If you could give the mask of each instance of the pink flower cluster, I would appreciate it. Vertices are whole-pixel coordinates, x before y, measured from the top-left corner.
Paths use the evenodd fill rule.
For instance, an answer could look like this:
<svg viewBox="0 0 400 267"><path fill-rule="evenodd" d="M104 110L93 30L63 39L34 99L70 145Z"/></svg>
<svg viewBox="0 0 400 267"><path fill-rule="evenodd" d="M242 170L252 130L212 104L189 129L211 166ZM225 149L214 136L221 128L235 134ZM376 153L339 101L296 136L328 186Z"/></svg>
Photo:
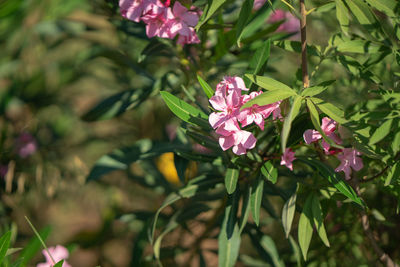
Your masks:
<svg viewBox="0 0 400 267"><path fill-rule="evenodd" d="M55 265L58 261L64 260L62 267L70 267L72 266L65 261L69 256L69 253L67 249L60 245L55 246L57 247L49 247L48 250L51 255L51 258L50 256L46 250L43 250L42 252L46 259L46 263L40 263L35 267L51 267Z"/></svg>
<svg viewBox="0 0 400 267"><path fill-rule="evenodd" d="M193 27L198 23L199 17L198 12L190 11L176 0L172 10L170 6L170 0L168 0L163 3L159 0L120 0L119 3L121 15L126 18L135 22L143 21L146 25L146 33L149 38L156 36L163 38L167 38L172 39L179 34L177 43L181 45L200 42Z"/></svg>
<svg viewBox="0 0 400 267"><path fill-rule="evenodd" d="M350 179L351 169L355 171L359 171L363 168L363 164L362 159L358 157L362 154L355 149L351 148L347 148L341 149L333 148L324 140L323 140L322 136L318 131L309 129L304 132L303 137L306 143L309 144L322 140L321 144L325 154L332 155L336 154L341 163L335 170L337 172L344 171L346 180ZM327 137L333 140L337 144L342 144L342 140L340 138L335 132L337 128L337 122L330 118L324 117L322 120L321 128Z"/></svg>
<svg viewBox="0 0 400 267"><path fill-rule="evenodd" d="M268 20L269 23L273 23L284 20L284 22L280 25L276 31L278 32L293 33L298 33L289 38L295 40L300 38L300 32L299 34L300 26L300 20L295 16L291 13L283 10L279 10L275 10Z"/></svg>
<svg viewBox="0 0 400 267"><path fill-rule="evenodd" d="M262 93L262 91L258 92L253 92L248 95L241 95L242 91L248 91L243 80L239 77L225 77L217 86L215 94L209 101L216 112L211 113L209 117L209 122L212 127L216 129L216 133L220 135L219 140L219 144L224 151L232 147L232 151L238 155L246 154L247 149L254 148L257 140L252 133L241 129L239 123L244 127L254 123L264 130L264 120L272 114L274 118L280 117L280 102L275 103L268 105L260 106L255 104L251 107L240 110L244 103L245 103Z"/></svg>

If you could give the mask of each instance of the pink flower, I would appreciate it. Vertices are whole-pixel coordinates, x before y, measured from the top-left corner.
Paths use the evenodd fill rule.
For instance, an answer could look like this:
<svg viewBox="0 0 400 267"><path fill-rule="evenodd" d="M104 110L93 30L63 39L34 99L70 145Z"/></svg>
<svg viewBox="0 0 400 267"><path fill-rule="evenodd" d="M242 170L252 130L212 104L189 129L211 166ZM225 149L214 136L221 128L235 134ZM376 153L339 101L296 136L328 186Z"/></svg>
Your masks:
<svg viewBox="0 0 400 267"><path fill-rule="evenodd" d="M278 28L276 31L279 32L294 33L298 33L290 38L291 39L297 39L301 36L299 36L300 24L300 20L295 16L292 13L281 10L275 10L275 12L269 17L268 22L273 23L283 20L285 20Z"/></svg>
<svg viewBox="0 0 400 267"><path fill-rule="evenodd" d="M254 122L255 124L259 126L261 130L264 130L264 119L268 118L273 112L274 119L280 112L280 108L279 108L280 102L277 102L272 104L261 106L254 104L252 107L243 109L238 115L237 118L242 125L242 127L249 125ZM258 92L253 92L247 95L242 96L242 104L243 104L263 93L262 90ZM279 113L274 112L279 109L279 112Z"/></svg>
<svg viewBox="0 0 400 267"><path fill-rule="evenodd" d="M244 82L242 78L238 77L225 76L221 82L217 84L216 89L215 95L219 95L223 97L224 97L234 91L235 91L240 97L242 89L243 91L247 91L250 89L246 88L246 87Z"/></svg>
<svg viewBox="0 0 400 267"><path fill-rule="evenodd" d="M119 1L120 11L121 15L126 18L133 21L138 22L140 21L141 16L146 8L151 4L155 4L155 0L121 0Z"/></svg>
<svg viewBox="0 0 400 267"><path fill-rule="evenodd" d="M232 119L236 121L236 117L239 113L240 103L240 95L237 94L237 92L233 91L225 98L219 95L215 95L211 97L209 101L215 110L219 111L221 112L214 112L210 114L209 119L210 124L214 129L219 127L227 121Z"/></svg>
<svg viewBox="0 0 400 267"><path fill-rule="evenodd" d="M361 153L355 149L351 148L344 148L343 150L343 154L338 154L337 156L341 163L335 170L337 172L344 171L346 180L348 180L352 177L350 177L351 172L351 168L356 171L360 171L363 167L363 163L361 158L356 156L362 155L361 154Z"/></svg>
<svg viewBox="0 0 400 267"><path fill-rule="evenodd" d="M194 29L193 28L189 28L189 33L188 35L184 35L180 34L178 38L177 43L181 45L182 46L186 45L184 44L200 43L200 41Z"/></svg>
<svg viewBox="0 0 400 267"><path fill-rule="evenodd" d="M180 35L187 36L193 35L192 31L194 26L198 23L198 18L199 20L197 13L188 11L187 8L186 8L177 1L176 1L173 8L172 12L175 18L174 17L175 23L175 27L179 28L178 32Z"/></svg>
<svg viewBox="0 0 400 267"><path fill-rule="evenodd" d="M180 29L178 25L176 25L174 16L172 13L171 8L166 7L158 0L157 3L148 5L142 17L142 21L146 23L146 33L149 38L156 36L163 38L173 39L176 35Z"/></svg>
<svg viewBox="0 0 400 267"><path fill-rule="evenodd" d="M327 117L322 118L322 123L321 127L326 136L330 138L337 144L341 144L342 143L341 139L333 132L335 131L337 126L337 122ZM304 132L303 137L306 143L309 144L313 142L315 142L322 138L322 136L318 131L309 129ZM322 145L324 150L326 154L329 154L330 146L325 140L322 140Z"/></svg>
<svg viewBox="0 0 400 267"><path fill-rule="evenodd" d="M253 10L257 10L259 9L265 4L266 0L254 0L253 6Z"/></svg>
<svg viewBox="0 0 400 267"><path fill-rule="evenodd" d="M221 147L224 151L232 147L232 150L235 154L240 155L245 154L247 149L251 149L255 147L256 141L257 141L253 134L247 131L241 130L236 121L230 120L216 130L216 133L220 134L219 143Z"/></svg>
<svg viewBox="0 0 400 267"><path fill-rule="evenodd" d="M57 247L49 247L48 249L51 256L51 258L48 254L46 250L42 250L42 254L44 255L46 259L46 263L40 263L35 267L51 267L55 265L55 263L60 262L58 261L64 260L62 267L70 267L72 266L65 261L69 256L69 253L67 249L60 245L55 246Z"/></svg>
<svg viewBox="0 0 400 267"><path fill-rule="evenodd" d="M291 148L286 148L284 153L283 154L281 158L281 162L280 165L284 165L292 171L293 171L293 167L292 162L297 158L293 155L295 155L295 151L294 153Z"/></svg>
<svg viewBox="0 0 400 267"><path fill-rule="evenodd" d="M17 138L16 143L16 149L18 154L21 158L25 158L35 153L37 149L37 144L36 140L31 134L27 133L23 133Z"/></svg>

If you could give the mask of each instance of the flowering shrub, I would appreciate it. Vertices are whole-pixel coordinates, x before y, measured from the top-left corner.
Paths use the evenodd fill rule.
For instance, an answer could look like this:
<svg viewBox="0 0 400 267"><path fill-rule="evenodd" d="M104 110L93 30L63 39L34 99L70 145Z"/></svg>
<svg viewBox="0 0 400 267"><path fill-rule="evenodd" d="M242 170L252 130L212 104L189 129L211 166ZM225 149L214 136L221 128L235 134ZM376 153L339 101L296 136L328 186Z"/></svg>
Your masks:
<svg viewBox="0 0 400 267"><path fill-rule="evenodd" d="M83 9L71 14L62 14L56 22L50 13L39 23L36 18L46 10L43 5L16 26L14 20L3 19L14 11L23 16L32 5L16 1L0 10L1 24L7 35L5 66L0 72L0 84L6 86L6 93L0 93L0 110L2 114L0 173L5 214L10 210L20 215L19 203L35 203L33 210L43 212L30 197L35 192L44 199L45 206L66 195L78 204L99 194L107 207L90 208L98 211L98 232L76 231L73 216L57 217L58 221L72 222L76 235L67 240L81 248L93 247L103 265L122 266L235 266L237 262L244 266L339 266L351 263L362 266L396 266L400 258L398 239L400 183L400 82L400 7L398 1L350 0L321 1L245 0L241 1L133 0L92 0L97 14L90 17ZM64 247L56 246L37 254L38 266L75 266L75 260ZM89 185L108 193L86 194L76 200L66 188L72 184L84 191L85 176ZM30 243L18 254L24 266L41 250L35 239L36 247L32 249ZM41 52L46 45L71 53L60 63L51 52L46 58ZM124 263L111 262L108 257L120 249L132 252ZM20 245L8 231L0 240L0 248ZM13 250L0 249L0 263L11 264ZM117 237L130 240L102 255L103 251ZM78 38L77 45L64 50L64 38ZM29 33L37 43L31 47L23 41ZM82 204L85 221L93 215ZM6 225L12 225L12 216L7 214ZM20 27L24 31L14 36L15 27ZM38 119L30 119L29 113L35 113ZM95 85L85 90L87 83Z"/></svg>
<svg viewBox="0 0 400 267"><path fill-rule="evenodd" d="M399 160L399 134L391 134L392 126L398 130L397 115L385 113L384 122L376 121L372 114L379 111L378 104L372 104L366 98L364 103L353 103L344 111L328 97L328 92L336 97L335 102L340 104L339 88L362 86L369 96L383 105L383 99L390 100L394 106L398 107L397 94L393 89L396 74L392 71L390 85L372 69L382 58L397 66L399 57L394 39L398 28L393 9L397 5L393 0L378 4L374 1L342 0L321 4L316 3L306 8L303 0L296 2L297 9L286 1L277 9L268 1L244 1L240 7L224 1L210 1L206 4L195 2L196 8L187 9L191 4L187 2L120 1L121 14L130 20L145 22L147 36L173 39L178 34L178 44L199 44L188 47L180 56L186 79L181 86L182 92L173 86L162 88L161 95L168 108L183 122L179 130L181 134L173 146L164 143L145 146L140 142L125 150L121 158L120 152L115 151L101 158L89 174L89 180L94 180L114 169L127 169L130 164L150 155L174 152L174 160L181 187L172 190L156 213L150 229L150 239L156 260L160 263L164 262L162 239L180 225L186 225L188 219L178 220L205 196L205 201L213 201L212 192L217 192L221 201L213 216L213 222L194 244L208 238L212 228L218 228L218 266L234 266L237 259L250 266L252 258L241 254L241 235L247 234L259 252L257 259L275 265L283 265L273 241L263 230L267 224L266 213L279 220L269 202L269 195L280 195L284 202L281 219L285 234L294 250L299 246L303 259L307 260L314 228L316 233L327 247L331 246L333 226L325 227L327 213L332 223L332 205L345 199L357 206L366 236L371 236L367 212L370 204L365 201L360 190L360 183L371 181L377 177L394 177L387 170ZM273 64L267 69L268 60L277 60L272 52L279 48L289 53L296 53L301 63L294 82L286 84L275 79ZM315 18L322 19L327 12L334 13L338 22L335 32L323 41L322 46L310 43L306 36L307 24ZM228 54L238 60L242 52L248 67L235 72L231 69L223 70L224 60L229 61ZM383 263L393 267L393 260L379 248L377 240L369 238L374 251ZM189 161L199 163L199 176L193 179L184 174ZM170 205L178 207L169 220L159 224L163 209ZM203 249L185 247L181 257L190 260ZM300 213L297 229L297 242L291 235L295 212ZM207 148L209 152L193 151L192 141ZM119 164L105 167L101 164L111 158ZM396 144L385 155L389 140L394 140ZM179 205L178 199L191 198L189 202ZM387 23L381 27L380 16L384 16ZM156 232L160 224L165 227L161 233ZM194 211L196 219L204 211ZM233 9L237 17L229 16ZM357 55L365 53L363 61ZM342 68L338 74L332 68ZM209 60L218 63L206 65ZM216 81L215 89L209 84ZM224 76L221 81L215 76Z"/></svg>

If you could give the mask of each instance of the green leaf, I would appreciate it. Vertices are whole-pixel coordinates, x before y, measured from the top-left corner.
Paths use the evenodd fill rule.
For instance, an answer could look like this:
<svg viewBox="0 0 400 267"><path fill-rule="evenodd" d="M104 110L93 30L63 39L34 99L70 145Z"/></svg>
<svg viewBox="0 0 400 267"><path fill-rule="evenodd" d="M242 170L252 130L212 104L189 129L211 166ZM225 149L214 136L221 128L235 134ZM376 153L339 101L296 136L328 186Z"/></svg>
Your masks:
<svg viewBox="0 0 400 267"><path fill-rule="evenodd" d="M362 26L363 25L372 25L376 23L377 22L375 17L370 9L366 3L362 0L345 0L349 9L353 14Z"/></svg>
<svg viewBox="0 0 400 267"><path fill-rule="evenodd" d="M317 160L313 159L309 159L299 156L297 156L298 159L306 163L312 167L319 171L319 172L324 178L328 179L329 182L345 196L350 199L364 209L364 205L365 206L363 202L357 195L351 186L348 185L348 184L338 177L337 173L329 166Z"/></svg>
<svg viewBox="0 0 400 267"><path fill-rule="evenodd" d="M348 34L349 26L349 20L348 11L342 0L335 0L336 6L336 16L339 22L340 26L342 30L345 34Z"/></svg>
<svg viewBox="0 0 400 267"><path fill-rule="evenodd" d="M337 49L340 52L354 53L365 54L372 54L386 51L390 50L389 48L379 44L373 43L371 41L363 40L348 40L338 44Z"/></svg>
<svg viewBox="0 0 400 267"><path fill-rule="evenodd" d="M318 108L332 119L341 124L348 122L344 117L344 112L336 106L321 99L312 97L311 99L314 104L318 106Z"/></svg>
<svg viewBox="0 0 400 267"><path fill-rule="evenodd" d="M285 266L284 262L280 259L279 254L276 247L275 243L271 237L266 235L264 235L261 239L260 244L271 257L273 263L275 267L283 267Z"/></svg>
<svg viewBox="0 0 400 267"><path fill-rule="evenodd" d="M395 154L400 151L400 131L398 131L395 135L393 140L392 145L393 154Z"/></svg>
<svg viewBox="0 0 400 267"><path fill-rule="evenodd" d="M236 35L237 43L238 47L241 47L240 41L241 41L243 31L248 22L253 8L253 4L254 0L245 0L243 4L242 5L237 23L236 24Z"/></svg>
<svg viewBox="0 0 400 267"><path fill-rule="evenodd" d="M248 69L253 75L257 75L262 74L265 68L265 67L270 55L270 47L271 43L268 39L263 45L258 48L254 54L254 55L250 61ZM251 87L252 83L248 77L245 77L244 79L246 83L246 85L249 89Z"/></svg>
<svg viewBox="0 0 400 267"><path fill-rule="evenodd" d="M231 210L232 206L228 205L225 210L224 217L221 227L218 239L218 267L233 267L235 264L239 254L240 242L241 241L240 236L239 228L236 222L234 225L232 234L229 238L227 234L228 221L230 221L231 215Z"/></svg>
<svg viewBox="0 0 400 267"><path fill-rule="evenodd" d="M227 204L225 210L225 211L228 215L228 219L226 223L226 230L227 238L230 239L234 232L236 226L237 228L237 215L239 199L239 194L240 196L239 190L236 190L233 194L229 195L228 194Z"/></svg>
<svg viewBox="0 0 400 267"><path fill-rule="evenodd" d="M251 203L250 199L252 191L252 186L248 184L247 185L247 186L245 194L243 196L243 202L242 206L240 222L239 227L239 231L241 234L243 230L247 223L250 212L251 207Z"/></svg>
<svg viewBox="0 0 400 267"><path fill-rule="evenodd" d="M250 198L252 215L255 222L257 226L259 225L260 215L260 209L263 195L264 179L259 175L252 185L252 190Z"/></svg>
<svg viewBox="0 0 400 267"><path fill-rule="evenodd" d="M264 163L261 168L261 172L264 176L266 178L274 184L276 183L278 176L278 172L276 168L273 165L271 161L268 161Z"/></svg>
<svg viewBox="0 0 400 267"><path fill-rule="evenodd" d="M275 90L271 91L264 92L251 100L245 103L241 108L242 109L250 107L255 104L262 106L274 103L281 100L285 99L296 94L294 91Z"/></svg>
<svg viewBox="0 0 400 267"><path fill-rule="evenodd" d="M269 91L273 91L275 90L289 92L293 93L293 95L296 94L290 87L285 84L271 78L263 76L259 76L251 74L245 74L246 77L259 86Z"/></svg>
<svg viewBox="0 0 400 267"><path fill-rule="evenodd" d="M323 221L323 214L321 206L317 195L314 194L312 198L312 213L315 227L319 236L323 242L327 247L330 247L329 240L328 240L326 232Z"/></svg>
<svg viewBox="0 0 400 267"><path fill-rule="evenodd" d="M391 126L393 121L393 119L389 119L389 120L384 121L375 131L370 138L369 143L369 145L372 145L377 143L382 140L389 134L391 130Z"/></svg>
<svg viewBox="0 0 400 267"><path fill-rule="evenodd" d="M299 114L303 98L300 96L295 96L293 103L289 112L285 118L284 123L282 128L281 141L282 152L284 153L285 151L287 142L291 128L292 123L295 118Z"/></svg>
<svg viewBox="0 0 400 267"><path fill-rule="evenodd" d="M394 0L366 0L368 4L380 11L385 13L389 16L392 17L396 17L395 11L399 8L399 4L398 1Z"/></svg>
<svg viewBox="0 0 400 267"><path fill-rule="evenodd" d="M206 9L202 15L198 23L195 28L196 31L198 31L202 25L208 21L211 17L218 9L221 5L223 5L226 0L211 0L213 1L209 1L209 3Z"/></svg>
<svg viewBox="0 0 400 267"><path fill-rule="evenodd" d="M150 239L153 244L154 241L154 235L159 215L164 208L170 205L183 198L188 198L192 197L199 191L204 187L207 187L207 185L211 185L215 183L215 179L214 181L206 177L201 178L198 183L189 183L184 187L177 192L176 193L174 192L167 196L163 203L159 208L156 213L154 217L153 222L150 233Z"/></svg>
<svg viewBox="0 0 400 267"><path fill-rule="evenodd" d="M237 182L239 175L239 170L237 169L232 168L228 168L226 172L225 179L225 186L228 193L228 194L232 194L236 189Z"/></svg>
<svg viewBox="0 0 400 267"><path fill-rule="evenodd" d="M82 116L82 120L88 121L107 120L122 114L123 113L136 107L141 103L150 95L152 91L149 87L144 90L130 90L121 92L111 96L102 101Z"/></svg>
<svg viewBox="0 0 400 267"><path fill-rule="evenodd" d="M11 235L11 231L7 231L0 239L0 264L2 263L10 246Z"/></svg>
<svg viewBox="0 0 400 267"><path fill-rule="evenodd" d="M319 115L317 110L315 106L311 100L309 99L306 100L307 105L310 115L311 120L316 130L321 134L323 138L329 145L339 148L343 149L343 147L335 143L328 137L326 135L322 129L320 123Z"/></svg>
<svg viewBox="0 0 400 267"><path fill-rule="evenodd" d="M321 83L315 86L309 87L303 90L301 94L301 96L309 96L309 97L317 95L321 93L327 89L331 85L336 81L334 80L330 80Z"/></svg>
<svg viewBox="0 0 400 267"><path fill-rule="evenodd" d="M203 90L209 99L210 98L214 95L215 92L214 91L209 84L198 75L197 74L197 78Z"/></svg>
<svg viewBox="0 0 400 267"><path fill-rule="evenodd" d="M62 260L58 262L52 267L62 267L62 266L64 262L64 260Z"/></svg>
<svg viewBox="0 0 400 267"><path fill-rule="evenodd" d="M289 238L289 236L294 216L296 208L296 203L298 184L295 191L291 196L286 202L283 207L282 212L282 224L285 232L286 238Z"/></svg>
<svg viewBox="0 0 400 267"><path fill-rule="evenodd" d="M307 260L307 254L308 250L311 240L313 232L312 221L312 211L311 207L312 201L312 195L309 195L303 207L302 213L301 213L299 221L298 230L298 239L300 247L304 260Z"/></svg>
<svg viewBox="0 0 400 267"><path fill-rule="evenodd" d="M297 41L284 40L282 41L275 41L274 44L275 45L287 51L299 53L301 53L301 42ZM316 56L320 56L320 47L308 44L307 47L307 52L309 55Z"/></svg>
<svg viewBox="0 0 400 267"><path fill-rule="evenodd" d="M194 107L179 99L170 93L165 91L161 91L160 93L164 101L172 112L178 117L184 121L193 124L197 125L195 118L200 119L208 120L208 116L205 113L198 109Z"/></svg>
<svg viewBox="0 0 400 267"><path fill-rule="evenodd" d="M23 259L21 263L21 266L27 266L30 261L42 247L41 243L38 237L34 236L29 242L22 251L20 255L19 254L19 259ZM39 231L39 235L40 235L42 240L46 240L49 235L50 235L51 229L50 227L46 227Z"/></svg>
<svg viewBox="0 0 400 267"><path fill-rule="evenodd" d="M396 162L390 169L385 180L385 186L388 186L392 184L392 178L399 179L400 175L400 163L398 162Z"/></svg>

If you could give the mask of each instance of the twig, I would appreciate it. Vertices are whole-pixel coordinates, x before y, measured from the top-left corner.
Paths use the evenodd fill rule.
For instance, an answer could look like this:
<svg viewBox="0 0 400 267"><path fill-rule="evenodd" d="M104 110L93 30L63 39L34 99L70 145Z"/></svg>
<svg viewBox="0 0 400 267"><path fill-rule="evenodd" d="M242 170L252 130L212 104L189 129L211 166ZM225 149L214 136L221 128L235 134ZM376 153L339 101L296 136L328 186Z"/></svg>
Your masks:
<svg viewBox="0 0 400 267"><path fill-rule="evenodd" d="M308 67L307 64L307 52L306 31L306 15L307 17L306 10L304 0L300 0L300 5L301 21L300 25L301 37L301 43L302 63L302 69L303 87L308 89L309 85Z"/></svg>
<svg viewBox="0 0 400 267"><path fill-rule="evenodd" d="M377 174L373 176L368 178L364 178L364 179L358 182L362 183L369 182L379 177L385 173L389 167L388 165L378 173Z"/></svg>
<svg viewBox="0 0 400 267"><path fill-rule="evenodd" d="M372 246L373 249L378 256L381 262L387 266L388 267L399 267L390 257L390 256L383 251L378 244L374 237L372 230L371 230L369 221L368 216L365 210L361 210L360 215L361 213L361 221L363 229ZM354 188L359 198L360 197L361 198L359 182L357 178L353 176L351 180L354 186Z"/></svg>

